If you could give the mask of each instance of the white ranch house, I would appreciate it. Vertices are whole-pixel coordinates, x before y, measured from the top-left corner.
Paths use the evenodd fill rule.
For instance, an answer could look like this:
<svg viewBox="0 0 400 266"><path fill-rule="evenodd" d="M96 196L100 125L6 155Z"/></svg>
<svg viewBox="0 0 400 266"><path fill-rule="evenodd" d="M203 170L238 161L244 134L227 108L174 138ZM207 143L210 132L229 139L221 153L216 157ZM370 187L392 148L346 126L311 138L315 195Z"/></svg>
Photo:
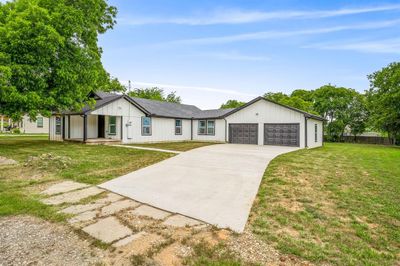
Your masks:
<svg viewBox="0 0 400 266"><path fill-rule="evenodd" d="M59 141L67 140L72 141L79 141L87 143L94 142L144 143L148 142L179 141L195 140L200 141L212 141L247 144L296 146L301 148L322 146L323 142L323 118L297 109L279 104L259 97L236 109L201 110L195 106L157 101L131 97L127 95L98 92L93 94L97 104L92 108L84 107L80 113L66 112L50 116L50 140Z"/></svg>

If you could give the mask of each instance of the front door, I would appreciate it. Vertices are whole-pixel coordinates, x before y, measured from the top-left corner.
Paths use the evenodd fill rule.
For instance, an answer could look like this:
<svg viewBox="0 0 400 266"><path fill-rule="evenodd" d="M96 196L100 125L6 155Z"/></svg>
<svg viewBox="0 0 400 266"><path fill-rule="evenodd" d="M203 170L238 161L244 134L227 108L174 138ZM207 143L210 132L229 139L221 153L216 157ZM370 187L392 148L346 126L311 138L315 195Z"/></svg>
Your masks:
<svg viewBox="0 0 400 266"><path fill-rule="evenodd" d="M98 138L105 138L105 116L101 115L99 115L98 118Z"/></svg>

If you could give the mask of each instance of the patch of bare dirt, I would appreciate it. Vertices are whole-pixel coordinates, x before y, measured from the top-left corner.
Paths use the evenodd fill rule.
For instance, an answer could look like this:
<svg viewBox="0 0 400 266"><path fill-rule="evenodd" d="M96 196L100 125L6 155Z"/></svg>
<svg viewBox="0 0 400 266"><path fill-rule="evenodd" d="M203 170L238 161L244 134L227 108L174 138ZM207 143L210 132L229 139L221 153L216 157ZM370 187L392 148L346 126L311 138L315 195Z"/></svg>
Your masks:
<svg viewBox="0 0 400 266"><path fill-rule="evenodd" d="M104 255L101 250L91 247L89 242L80 238L69 229L64 226L55 224L36 218L28 216L13 216L0 219L0 261L2 265L31 265L35 264L46 265L91 265L98 262Z"/></svg>

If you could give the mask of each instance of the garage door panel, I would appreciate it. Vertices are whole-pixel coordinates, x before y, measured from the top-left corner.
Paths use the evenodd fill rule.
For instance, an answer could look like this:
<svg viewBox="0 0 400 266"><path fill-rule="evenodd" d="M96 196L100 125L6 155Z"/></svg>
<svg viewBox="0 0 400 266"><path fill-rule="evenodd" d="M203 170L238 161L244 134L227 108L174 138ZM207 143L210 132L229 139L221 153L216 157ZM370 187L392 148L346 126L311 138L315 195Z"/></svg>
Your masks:
<svg viewBox="0 0 400 266"><path fill-rule="evenodd" d="M264 126L264 145L269 145L292 146L300 146L299 139L300 125L297 123L289 124L269 123L265 123Z"/></svg>
<svg viewBox="0 0 400 266"><path fill-rule="evenodd" d="M229 124L229 142L231 143L246 144L258 144L258 124L250 124L245 123L241 124Z"/></svg>

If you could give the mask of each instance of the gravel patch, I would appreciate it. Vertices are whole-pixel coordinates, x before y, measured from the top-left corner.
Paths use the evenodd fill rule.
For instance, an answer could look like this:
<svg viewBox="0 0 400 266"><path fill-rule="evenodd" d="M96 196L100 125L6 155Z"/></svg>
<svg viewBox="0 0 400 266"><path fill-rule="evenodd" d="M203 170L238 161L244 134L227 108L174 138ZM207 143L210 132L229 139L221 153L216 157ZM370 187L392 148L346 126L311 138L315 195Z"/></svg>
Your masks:
<svg viewBox="0 0 400 266"><path fill-rule="evenodd" d="M227 243L230 250L231 250L241 258L245 261L263 265L314 265L309 262L303 261L298 258L294 256L287 255L283 255L276 250L276 249L260 240L250 231L247 228L243 233L238 236L233 238Z"/></svg>
<svg viewBox="0 0 400 266"><path fill-rule="evenodd" d="M0 265L92 265L99 261L103 256L102 251L96 248L90 247L88 241L83 240L64 226L58 225L36 218L28 216L15 216L0 218Z"/></svg>

